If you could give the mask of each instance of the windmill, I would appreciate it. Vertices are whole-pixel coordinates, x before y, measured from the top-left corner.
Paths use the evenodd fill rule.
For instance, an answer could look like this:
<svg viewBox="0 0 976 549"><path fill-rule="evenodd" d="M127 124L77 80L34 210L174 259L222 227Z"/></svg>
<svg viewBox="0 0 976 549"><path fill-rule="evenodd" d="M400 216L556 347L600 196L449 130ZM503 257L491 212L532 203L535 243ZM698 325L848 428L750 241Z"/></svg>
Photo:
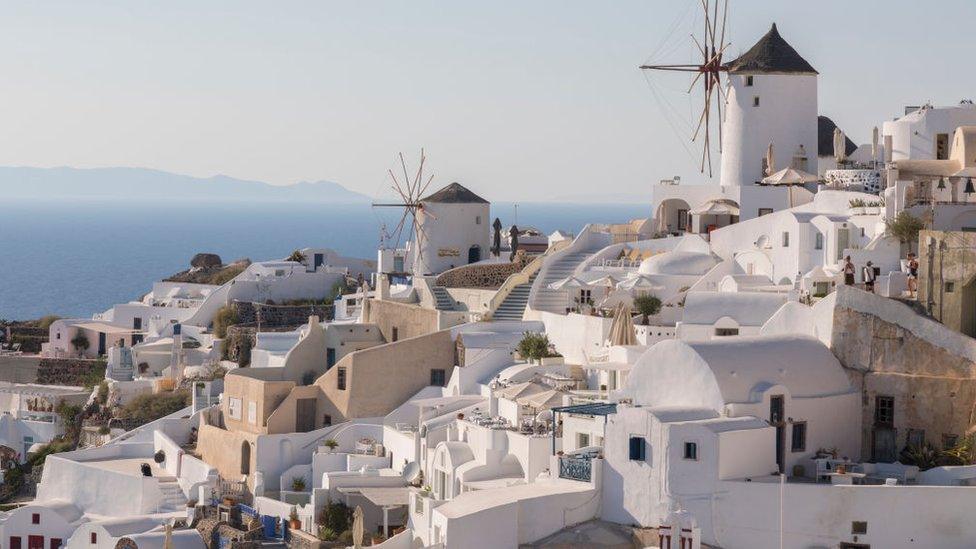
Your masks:
<svg viewBox="0 0 976 549"><path fill-rule="evenodd" d="M382 230L386 238L394 239L398 246L403 234L404 230L408 230L408 239L412 239L416 253L414 267L423 265L420 241L427 238L423 226L424 217L435 217L430 212L425 213L421 198L425 193L433 178L433 173L424 181L424 171L426 159L423 147L420 152L420 158L418 168L413 178L409 176L403 153L398 154L402 177L398 178L393 169L389 169L388 173L392 181L391 189L400 197L401 202L373 203L372 207L388 207L403 208L403 213L392 233L386 233L385 225Z"/></svg>
<svg viewBox="0 0 976 549"><path fill-rule="evenodd" d="M719 150L721 152L722 113L725 91L722 86L721 73L726 70L721 60L726 48L731 44L725 42L725 32L728 9L728 0L701 0L704 17L704 27L701 41L692 34L691 36L701 56L701 63L685 64L645 64L638 68L647 71L670 71L696 73L687 93L691 93L701 79L703 94L702 110L692 138L693 142L697 141L699 136L703 136L700 171L704 173L707 164L709 177L712 177L711 146L711 127L713 123L711 112L713 96L716 110L718 124ZM722 6L720 19L720 3Z"/></svg>

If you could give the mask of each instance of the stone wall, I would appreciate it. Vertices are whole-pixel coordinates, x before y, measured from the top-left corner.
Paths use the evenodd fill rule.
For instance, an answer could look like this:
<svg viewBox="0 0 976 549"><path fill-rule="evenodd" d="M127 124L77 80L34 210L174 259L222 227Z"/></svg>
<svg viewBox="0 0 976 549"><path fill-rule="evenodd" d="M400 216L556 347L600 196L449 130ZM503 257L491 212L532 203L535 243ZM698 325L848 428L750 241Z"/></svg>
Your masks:
<svg viewBox="0 0 976 549"><path fill-rule="evenodd" d="M436 278L435 285L447 288L467 288L498 289L505 281L511 275L522 270L527 262L525 252L519 251L513 263L492 263L469 265L462 266L445 272Z"/></svg>
<svg viewBox="0 0 976 549"><path fill-rule="evenodd" d="M423 308L417 305L381 300L370 300L367 323L377 324L386 342L392 342L395 328L397 339L406 339L428 334L437 331L439 327L439 318L437 310Z"/></svg>
<svg viewBox="0 0 976 549"><path fill-rule="evenodd" d="M331 320L333 316L333 304L287 305L273 305L249 302L235 301L233 305L237 314L238 322L242 324L256 324L258 320L258 310L260 310L261 322L262 327L296 327L307 323L310 316L318 316L321 321Z"/></svg>
<svg viewBox="0 0 976 549"><path fill-rule="evenodd" d="M926 441L941 449L943 434L962 438L976 423L976 341L951 330L932 320L919 315L902 303L854 289L844 287L839 291L837 304L834 311L831 344L832 350L847 370L853 382L862 392L862 459L872 459L876 396L894 397L894 427L896 431L896 449L900 451L906 444L909 429L924 430Z"/></svg>
<svg viewBox="0 0 976 549"><path fill-rule="evenodd" d="M39 364L36 379L37 383L43 384L83 386L91 380L104 378L106 364L103 360L80 359L41 358Z"/></svg>
<svg viewBox="0 0 976 549"><path fill-rule="evenodd" d="M965 232L921 231L919 238L919 259L918 303L935 319L952 329L976 338L976 307L972 304L976 298L976 233Z"/></svg>

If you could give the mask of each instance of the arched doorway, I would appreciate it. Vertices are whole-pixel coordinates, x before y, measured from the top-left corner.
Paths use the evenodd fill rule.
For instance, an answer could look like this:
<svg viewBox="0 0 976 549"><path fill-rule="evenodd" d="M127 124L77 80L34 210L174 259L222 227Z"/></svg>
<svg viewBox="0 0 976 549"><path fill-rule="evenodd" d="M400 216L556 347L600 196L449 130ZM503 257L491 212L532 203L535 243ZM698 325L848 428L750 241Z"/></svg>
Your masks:
<svg viewBox="0 0 976 549"><path fill-rule="evenodd" d="M248 475L250 472L251 450L249 442L243 441L241 448L241 474Z"/></svg>
<svg viewBox="0 0 976 549"><path fill-rule="evenodd" d="M468 253L468 264L475 263L481 260L481 251L480 246L475 245L470 247Z"/></svg>
<svg viewBox="0 0 976 549"><path fill-rule="evenodd" d="M690 216L689 214L690 206L685 200L677 198L671 198L662 201L659 205L656 212L656 228L659 232L674 233L682 233L690 230Z"/></svg>

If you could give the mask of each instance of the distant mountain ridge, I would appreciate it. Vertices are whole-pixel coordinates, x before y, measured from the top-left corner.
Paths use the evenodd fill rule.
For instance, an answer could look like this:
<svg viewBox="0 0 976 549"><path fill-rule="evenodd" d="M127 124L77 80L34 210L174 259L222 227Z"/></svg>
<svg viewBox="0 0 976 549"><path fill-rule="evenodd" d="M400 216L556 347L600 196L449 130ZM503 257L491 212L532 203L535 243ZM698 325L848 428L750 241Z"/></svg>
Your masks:
<svg viewBox="0 0 976 549"><path fill-rule="evenodd" d="M290 185L272 185L266 182L238 179L223 175L201 178L152 169L123 167L97 168L72 168L0 167L0 199L70 200L165 200L272 201L276 202L295 201L330 203L367 203L371 200L368 196L349 190L337 183L329 181L301 182Z"/></svg>

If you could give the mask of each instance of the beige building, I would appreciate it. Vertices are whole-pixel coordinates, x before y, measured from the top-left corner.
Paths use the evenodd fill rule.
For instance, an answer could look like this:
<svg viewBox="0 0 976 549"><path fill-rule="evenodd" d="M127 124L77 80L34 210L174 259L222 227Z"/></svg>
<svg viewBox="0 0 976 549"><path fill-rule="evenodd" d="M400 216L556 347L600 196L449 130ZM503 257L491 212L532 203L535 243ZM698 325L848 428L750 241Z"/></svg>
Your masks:
<svg viewBox="0 0 976 549"><path fill-rule="evenodd" d="M918 301L932 317L951 329L972 337L976 337L976 233L956 231L921 231L919 238L919 278Z"/></svg>

